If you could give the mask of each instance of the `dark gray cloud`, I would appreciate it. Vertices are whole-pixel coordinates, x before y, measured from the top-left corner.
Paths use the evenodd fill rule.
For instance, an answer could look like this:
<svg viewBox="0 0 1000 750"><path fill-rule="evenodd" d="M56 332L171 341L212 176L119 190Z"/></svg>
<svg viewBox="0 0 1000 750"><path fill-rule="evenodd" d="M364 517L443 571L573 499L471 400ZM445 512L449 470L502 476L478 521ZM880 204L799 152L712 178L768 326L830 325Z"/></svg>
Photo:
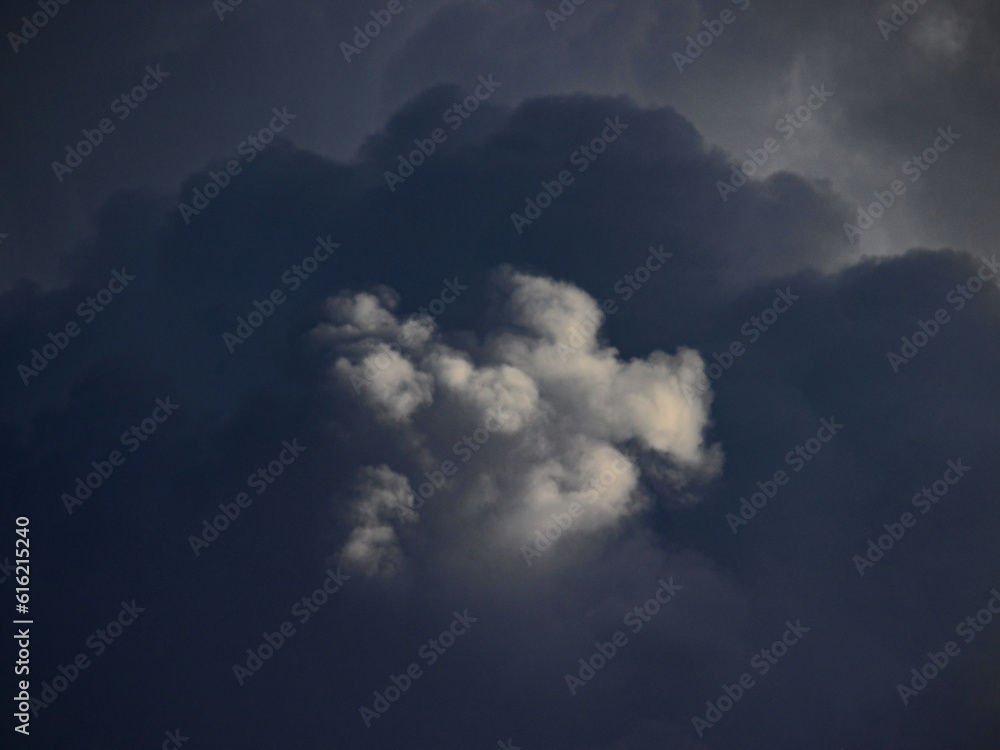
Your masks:
<svg viewBox="0 0 1000 750"><path fill-rule="evenodd" d="M167 193L188 173L216 155L233 152L273 106L289 106L299 117L287 137L317 152L344 159L406 101L433 84L449 83L470 89L479 74L493 74L504 84L495 101L513 103L526 97L577 92L630 95L641 103L675 105L711 142L739 155L775 134L775 122L801 104L811 85L825 84L836 92L831 102L764 168L764 174L780 168L831 180L833 188L853 205L865 206L899 174L906 160L930 146L937 128L952 125L963 139L865 239L863 252L896 255L909 245L957 246L984 253L998 230L992 222L995 109L991 92L997 76L996 11L990 3L969 1L927 4L899 31L884 40L876 21L892 15L890 4L749 4L665 2L618 3L590 0L553 30L545 15L553 3L444 2L409 5L349 64L340 49L374 9L363 3L243 4L220 21L208 2L128 9L68 6L15 55L2 74L14 101L38 103L5 109L5 130L14 134L3 186L8 278L22 273L46 283L65 282L57 262L90 227L90 216L116 188L151 185ZM80 133L110 114L110 102L141 79L145 66L158 63L171 75L74 174L57 183L50 165ZM727 8L737 18L680 74L672 56ZM839 265L843 252L824 257L824 268ZM87 54L93 39L102 39L102 55ZM13 9L7 26L20 27L20 11Z"/></svg>
<svg viewBox="0 0 1000 750"><path fill-rule="evenodd" d="M999 582L994 537L998 291L967 280L988 269L986 183L995 15L985 4L926 4L900 32L883 41L874 22L892 8L751 4L682 75L670 55L727 5L590 3L552 31L544 13L557 4L411 4L348 66L337 46L372 8L241 4L221 22L206 4L129 12L111 34L112 13L66 5L3 75L20 89L60 91L83 72L43 62L83 55L82 29L110 45L94 66L117 70L106 96L76 81L76 97L34 118L3 181L11 237L0 313L5 509L32 518L33 614L52 631L33 645L32 682L38 689L81 651L93 662L31 725L43 745L114 730L130 746L158 741L176 725L197 744L495 746L499 738L525 748L992 747L996 744L995 633L988 625L967 644L955 626L984 607ZM888 213L901 231L860 261L843 233L859 195L885 187L907 157L952 116L963 139ZM172 76L63 184L46 165L70 135L96 123L117 91L159 58ZM733 176L730 150L760 149L780 116L823 81L836 92L778 155L781 167L722 201L716 184ZM521 548L608 468L614 475L530 567ZM896 686L953 639L962 651L905 707ZM369 730L358 713L413 662L423 671ZM298 117L250 162L238 145L285 104ZM700 738L691 722L747 672L756 683ZM287 621L295 630L241 687L232 670ZM99 655L87 641L133 599L147 610ZM908 511L916 521L861 577L856 559ZM619 631L627 639L574 695L565 680ZM61 498L118 449L125 459L80 505ZM124 436L167 397L180 407L131 452ZM188 222L179 210L233 159L242 167ZM491 75L502 84L453 128L444 115ZM447 136L391 190L384 175L434 135ZM763 674L759 655L799 621L809 631ZM476 621L433 661L423 649L466 610ZM917 495L944 477L950 461L973 467L932 507ZM460 470L413 512L391 504L419 495L447 459ZM790 479L753 515L740 504L782 471ZM682 587L654 614L628 616L666 583ZM351 577L328 601L313 594L339 566ZM23 371L52 335L47 364L23 384ZM557 194L535 219L526 209L548 185ZM482 428L474 455L466 462L454 445ZM941 309L947 313L923 346L907 349ZM932 232L912 217L932 206L941 220ZM513 415L491 430L487 412L500 405ZM294 440L306 448L290 463L279 459ZM607 146L591 158L582 152L597 137ZM135 277L116 293L115 274ZM636 456L619 472L617 452Z"/></svg>

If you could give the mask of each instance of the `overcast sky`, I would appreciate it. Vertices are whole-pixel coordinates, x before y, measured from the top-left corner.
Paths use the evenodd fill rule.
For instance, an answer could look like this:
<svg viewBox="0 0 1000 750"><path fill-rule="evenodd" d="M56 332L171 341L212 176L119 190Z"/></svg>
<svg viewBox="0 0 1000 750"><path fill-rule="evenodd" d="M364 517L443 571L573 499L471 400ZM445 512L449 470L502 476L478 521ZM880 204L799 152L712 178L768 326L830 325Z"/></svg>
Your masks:
<svg viewBox="0 0 1000 750"><path fill-rule="evenodd" d="M9 679L13 696L27 679L30 711L4 729L39 747L427 747L544 750L995 749L1000 741L1000 557L996 549L1000 372L996 165L999 161L1000 10L986 0L881 2L518 0L152 2L134 5L10 3L2 13L0 223L0 429L6 534L0 589L28 588L29 667ZM15 571L17 518L30 538L30 574Z"/></svg>

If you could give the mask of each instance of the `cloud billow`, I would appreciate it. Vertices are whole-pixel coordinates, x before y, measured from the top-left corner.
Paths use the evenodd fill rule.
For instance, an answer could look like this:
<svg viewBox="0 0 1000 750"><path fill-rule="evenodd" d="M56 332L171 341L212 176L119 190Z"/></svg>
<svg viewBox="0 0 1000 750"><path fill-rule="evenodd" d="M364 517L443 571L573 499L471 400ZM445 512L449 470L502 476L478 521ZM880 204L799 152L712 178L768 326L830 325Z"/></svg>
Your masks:
<svg viewBox="0 0 1000 750"><path fill-rule="evenodd" d="M703 376L704 362L696 352L683 348L673 355L658 351L624 362L614 348L598 341L596 329L586 323L599 313L596 301L573 284L507 269L496 280L508 293L501 323L476 349L446 343L427 318L401 322L392 314L393 296L343 293L326 304L332 320L313 329L312 338L329 349L329 375L344 392L356 393L384 430L384 439L415 447L422 472L437 472L444 457L455 466L447 486L449 513L468 517L470 532L481 538L484 548L508 553L571 503L588 499L591 508L575 527L578 533L611 527L649 505L653 497L642 488L640 470L632 464L627 471L610 471L629 444L682 474L709 476L721 467L721 449L705 444L710 394L692 403L682 392ZM391 516L396 514L389 499L403 509L405 523L414 521L414 487L433 487L417 473L412 485L396 470L384 466L363 468L353 504L354 526L340 559L371 574L397 567L401 554ZM463 435L496 432L479 456L461 443ZM599 481L609 471L616 477L614 482ZM372 364L380 356L385 365Z"/></svg>

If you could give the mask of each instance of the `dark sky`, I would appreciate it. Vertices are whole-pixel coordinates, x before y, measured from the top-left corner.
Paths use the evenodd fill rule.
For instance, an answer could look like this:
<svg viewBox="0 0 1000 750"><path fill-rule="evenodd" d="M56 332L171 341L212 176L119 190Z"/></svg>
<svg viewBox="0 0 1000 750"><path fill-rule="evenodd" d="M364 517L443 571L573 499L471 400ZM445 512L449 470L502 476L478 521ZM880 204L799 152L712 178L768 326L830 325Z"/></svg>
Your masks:
<svg viewBox="0 0 1000 750"><path fill-rule="evenodd" d="M522 748L526 750L996 750L1000 738L1000 555L997 548L1000 411L998 211L1000 9L986 0L868 3L457 0L87 3L7 3L2 18L0 145L0 469L4 482L0 585L13 619L31 618L26 671L8 647L11 700L28 679L29 725L8 713L13 742L43 748ZM30 573L16 572L17 518L28 519ZM27 588L28 614L16 614L15 587Z"/></svg>

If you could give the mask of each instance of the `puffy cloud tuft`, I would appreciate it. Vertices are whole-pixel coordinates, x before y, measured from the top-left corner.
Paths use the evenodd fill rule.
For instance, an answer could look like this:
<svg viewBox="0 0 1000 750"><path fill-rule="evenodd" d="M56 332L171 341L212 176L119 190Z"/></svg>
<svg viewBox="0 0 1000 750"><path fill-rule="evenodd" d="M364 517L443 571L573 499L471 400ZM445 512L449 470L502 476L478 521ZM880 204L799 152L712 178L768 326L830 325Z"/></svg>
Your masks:
<svg viewBox="0 0 1000 750"><path fill-rule="evenodd" d="M568 533L583 534L613 527L650 504L652 495L639 466L655 466L658 491L667 491L716 474L721 466L721 451L704 443L711 393L690 400L684 392L704 378L704 364L697 352L685 349L622 361L617 350L597 340L602 317L595 299L573 284L507 270L500 278L510 295L498 331L487 336L481 348L446 345L430 320L421 318L415 336L401 337L407 323L395 318L395 294L342 293L326 304L331 320L314 329L314 335L330 344L334 385L357 394L386 429L386 438L406 447L415 465L394 468L411 474L424 507L423 533L434 534L439 524L450 530L435 537L437 547L458 536L477 539L480 553L514 551L556 513L564 513L574 501L585 509ZM369 471L355 527L341 554L370 570L396 568L400 554L393 528L381 522L382 499L414 498L406 477L385 466Z"/></svg>
<svg viewBox="0 0 1000 750"><path fill-rule="evenodd" d="M394 520L403 523L415 523L420 517L412 508L414 504L414 494L406 477L391 470L388 466L381 465L377 467L364 467L360 469L355 491L355 498L351 505L351 513L354 529L340 553L340 562L349 569L361 572L368 576L394 574L402 563L402 556L396 531L391 524Z"/></svg>

